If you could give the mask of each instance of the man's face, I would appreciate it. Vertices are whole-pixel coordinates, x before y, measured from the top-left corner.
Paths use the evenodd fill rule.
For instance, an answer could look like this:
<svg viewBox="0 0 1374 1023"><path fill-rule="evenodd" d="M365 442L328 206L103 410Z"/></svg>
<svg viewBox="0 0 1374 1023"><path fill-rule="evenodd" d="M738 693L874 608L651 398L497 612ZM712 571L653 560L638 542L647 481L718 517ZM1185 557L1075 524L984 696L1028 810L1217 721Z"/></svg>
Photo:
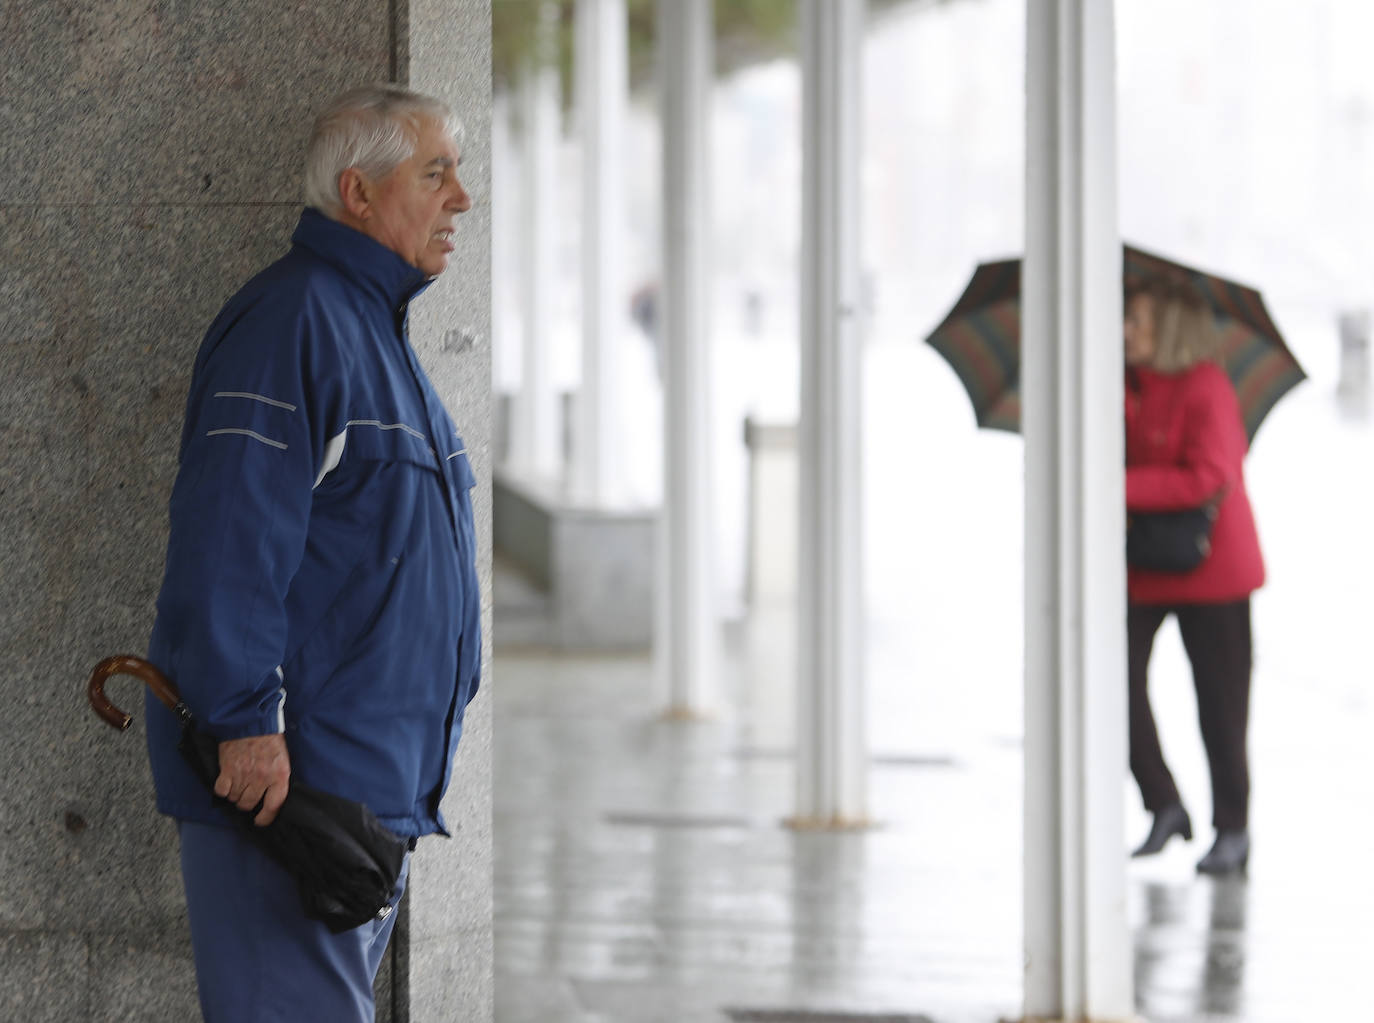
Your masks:
<svg viewBox="0 0 1374 1023"><path fill-rule="evenodd" d="M457 177L460 155L456 141L439 122L425 118L420 123L414 154L385 177L372 185L371 214L362 225L364 232L430 276L436 276L446 270L449 255L454 249L453 237L457 216L471 208L471 200Z"/></svg>

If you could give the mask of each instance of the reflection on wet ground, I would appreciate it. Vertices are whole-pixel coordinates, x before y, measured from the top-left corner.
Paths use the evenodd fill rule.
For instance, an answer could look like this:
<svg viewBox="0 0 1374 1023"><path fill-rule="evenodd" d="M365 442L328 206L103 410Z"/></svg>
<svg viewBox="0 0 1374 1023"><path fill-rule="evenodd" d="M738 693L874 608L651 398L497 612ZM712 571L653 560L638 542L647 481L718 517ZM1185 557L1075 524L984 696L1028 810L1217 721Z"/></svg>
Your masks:
<svg viewBox="0 0 1374 1023"><path fill-rule="evenodd" d="M497 702L496 893L499 1021L579 1023L608 1020L723 1023L729 1019L789 1019L779 1011L827 1013L810 1019L876 1019L992 1020L1018 1003L1019 903L1015 866L1020 825L1015 751L997 751L987 772L939 763L876 767L873 780L878 828L858 834L797 833L780 826L791 807L792 761L777 749L742 743L744 730L726 722L670 723L653 716L647 661L501 656L495 668ZM942 835L912 823L961 821L973 806L984 815L975 829L945 825ZM976 1010L974 1015L934 1014L940 1004Z"/></svg>
<svg viewBox="0 0 1374 1023"><path fill-rule="evenodd" d="M1245 956L1245 920L1249 886L1246 878L1232 877L1213 880L1199 879L1174 885L1145 881L1136 893L1143 898L1143 917L1136 927L1135 982L1142 1006L1155 1014L1228 1015L1234 1017L1241 1014Z"/></svg>
<svg viewBox="0 0 1374 1023"><path fill-rule="evenodd" d="M847 834L795 834L779 824L793 809L790 716L793 638L787 615L761 607L731 636L725 681L727 713L715 722L669 722L658 719L649 657L560 658L498 650L489 691L495 697L497 1016L499 1023L727 1023L734 1020L931 1020L935 1023L987 1023L1018 1016L1021 993L1020 439L954 428L968 413L962 393L911 400L908 383L926 371L920 351L889 346L872 349L868 369L867 543L872 830ZM1166 754L1193 820L1196 839L1127 866L1138 1012L1152 1023L1331 1023L1374 1019L1363 978L1374 962L1374 686L1368 651L1374 474L1351 470L1374 464L1374 424L1343 422L1316 385L1295 391L1268 421L1246 465L1270 576L1254 603L1256 660L1251 729L1253 854L1247 878L1199 878L1193 867L1212 842L1208 780L1186 660L1173 623L1161 630L1152 665L1152 696ZM1133 784L1123 777L1123 857L1149 830ZM931 500L923 481L959 479L960 500ZM932 436L938 416L940 444L911 446L909 438Z"/></svg>
<svg viewBox="0 0 1374 1023"><path fill-rule="evenodd" d="M499 1023L724 1023L733 1020L980 1023L1018 1016L1020 996L1020 749L1006 738L876 759L871 774L873 830L847 834L795 833L779 824L791 808L792 767L782 735L760 727L758 718L685 723L655 717L648 660L634 657L563 659L503 653L497 661L496 925ZM1368 713L1327 725L1325 745L1296 756L1273 737L1298 735L1327 709L1309 694L1286 701L1275 692L1257 724L1256 851L1247 878L1198 878L1192 867L1208 846L1205 766L1180 756L1176 771L1184 794L1197 792L1195 841L1174 841L1158 858L1129 863L1129 915L1135 935L1135 977L1139 1013L1154 1023L1299 1023L1370 1018L1360 976L1374 959L1369 829L1350 825L1369 811L1373 775L1349 776ZM1130 814L1122 854L1149 822L1137 809ZM1160 718L1177 719L1187 710L1165 695Z"/></svg>

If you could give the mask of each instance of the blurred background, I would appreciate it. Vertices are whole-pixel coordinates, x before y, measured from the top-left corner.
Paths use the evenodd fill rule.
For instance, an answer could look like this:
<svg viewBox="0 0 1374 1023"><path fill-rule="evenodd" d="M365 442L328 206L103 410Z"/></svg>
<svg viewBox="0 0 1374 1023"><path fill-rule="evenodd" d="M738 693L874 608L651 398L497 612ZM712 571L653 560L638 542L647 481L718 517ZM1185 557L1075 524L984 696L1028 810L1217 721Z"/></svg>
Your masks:
<svg viewBox="0 0 1374 1023"><path fill-rule="evenodd" d="M707 202L697 212L709 233L712 493L725 704L708 722L664 721L650 634L575 643L558 629L557 589L498 520L496 602L498 1019L992 1019L1019 1009L1022 672L1022 438L977 429L964 388L923 339L944 316L979 262L1020 255L1024 236L1024 0L871 1L862 58L863 487L870 791L876 828L850 835L798 835L779 824L790 809L795 627L792 612L795 496L786 429L796 423L801 225L801 88L794 0L716 0ZM1371 311L1374 307L1374 7L1361 0L1117 0L1119 219L1126 242L1257 287L1309 378L1278 405L1257 437L1246 467L1270 581L1253 599L1256 660L1251 736L1256 854L1248 882L1210 882L1192 875L1198 847L1130 866L1138 1003L1151 1020L1305 1020L1356 1016L1374 887L1357 880L1374 849L1368 811L1374 767L1366 738L1374 718L1366 634L1373 610L1374 433L1369 406ZM494 370L508 455L531 330L546 330L545 367L558 402L559 459L538 473L507 457L506 487L538 486L548 508L566 502L568 431L581 382L584 150L574 91L574 3L494 0L496 103L493 116ZM628 0L617 416L615 515L654 515L662 497L661 160L653 2ZM1163 743L1196 821L1209 820L1207 773L1182 646L1169 623L1156 646L1151 681ZM542 239L550 285L531 314L529 239ZM549 177L530 173L539 123L555 125ZM1126 777L1127 847L1149 824ZM538 90L541 18L550 69Z"/></svg>

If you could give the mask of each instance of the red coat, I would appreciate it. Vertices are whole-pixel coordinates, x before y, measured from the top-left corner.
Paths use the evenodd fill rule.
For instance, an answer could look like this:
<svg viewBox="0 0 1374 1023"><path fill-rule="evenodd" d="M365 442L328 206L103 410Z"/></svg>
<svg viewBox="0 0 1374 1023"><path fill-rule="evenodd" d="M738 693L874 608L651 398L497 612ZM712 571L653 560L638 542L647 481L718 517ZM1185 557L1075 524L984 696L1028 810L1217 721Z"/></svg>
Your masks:
<svg viewBox="0 0 1374 1023"><path fill-rule="evenodd" d="M1243 460L1249 445L1234 390L1224 370L1207 361L1173 375L1142 368L1127 371L1125 410L1126 502L1128 512L1179 510L1199 506L1228 485L1212 534L1211 554L1190 573L1157 573L1128 567L1128 592L1131 603L1152 604L1222 603L1243 599L1263 584L1265 572L1253 515L1244 483Z"/></svg>

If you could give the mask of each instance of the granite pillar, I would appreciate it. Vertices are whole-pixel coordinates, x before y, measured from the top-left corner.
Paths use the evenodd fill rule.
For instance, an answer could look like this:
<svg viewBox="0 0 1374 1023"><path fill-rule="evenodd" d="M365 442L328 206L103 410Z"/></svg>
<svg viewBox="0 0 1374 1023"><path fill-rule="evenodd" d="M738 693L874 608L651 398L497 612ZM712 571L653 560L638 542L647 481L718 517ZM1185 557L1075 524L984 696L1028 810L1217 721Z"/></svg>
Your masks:
<svg viewBox="0 0 1374 1023"><path fill-rule="evenodd" d="M446 273L428 292L412 317L412 342L462 434L480 484L473 492L483 595L483 686L491 686L491 293L490 0L409 0L407 32L409 61L402 78L412 88L443 98L458 112L467 128L460 174L475 204L460 220L458 247ZM489 687L469 708L451 787L442 807L447 820L456 827L452 840L421 842L413 860L403 941L397 947L397 967L406 960L409 1015L398 1013L394 1023L447 1023L492 1020L494 1013L494 973L492 921L491 708Z"/></svg>
<svg viewBox="0 0 1374 1023"><path fill-rule="evenodd" d="M361 81L397 79L453 101L468 125L463 175L477 206L463 219L452 271L425 299L415 319L416 346L463 430L477 469L483 583L489 594L488 195L489 6L486 0L245 0L228 6L133 0L16 0L5 7L6 57L0 73L0 551L6 602L0 617L0 768L0 1001L6 1017L31 1021L187 1021L198 1017L173 826L154 812L140 720L129 734L115 733L89 712L82 690L91 667L108 653L145 651L166 539L166 516L187 382L198 342L217 309L252 273L285 251L299 208L301 158L313 112L333 94ZM390 988L409 1000L382 1006L382 1019L490 1019L490 717L481 695L472 710L446 812L460 828L453 842L430 842L416 856L402 961L408 970ZM115 680L109 695L141 716L141 697L133 680Z"/></svg>

